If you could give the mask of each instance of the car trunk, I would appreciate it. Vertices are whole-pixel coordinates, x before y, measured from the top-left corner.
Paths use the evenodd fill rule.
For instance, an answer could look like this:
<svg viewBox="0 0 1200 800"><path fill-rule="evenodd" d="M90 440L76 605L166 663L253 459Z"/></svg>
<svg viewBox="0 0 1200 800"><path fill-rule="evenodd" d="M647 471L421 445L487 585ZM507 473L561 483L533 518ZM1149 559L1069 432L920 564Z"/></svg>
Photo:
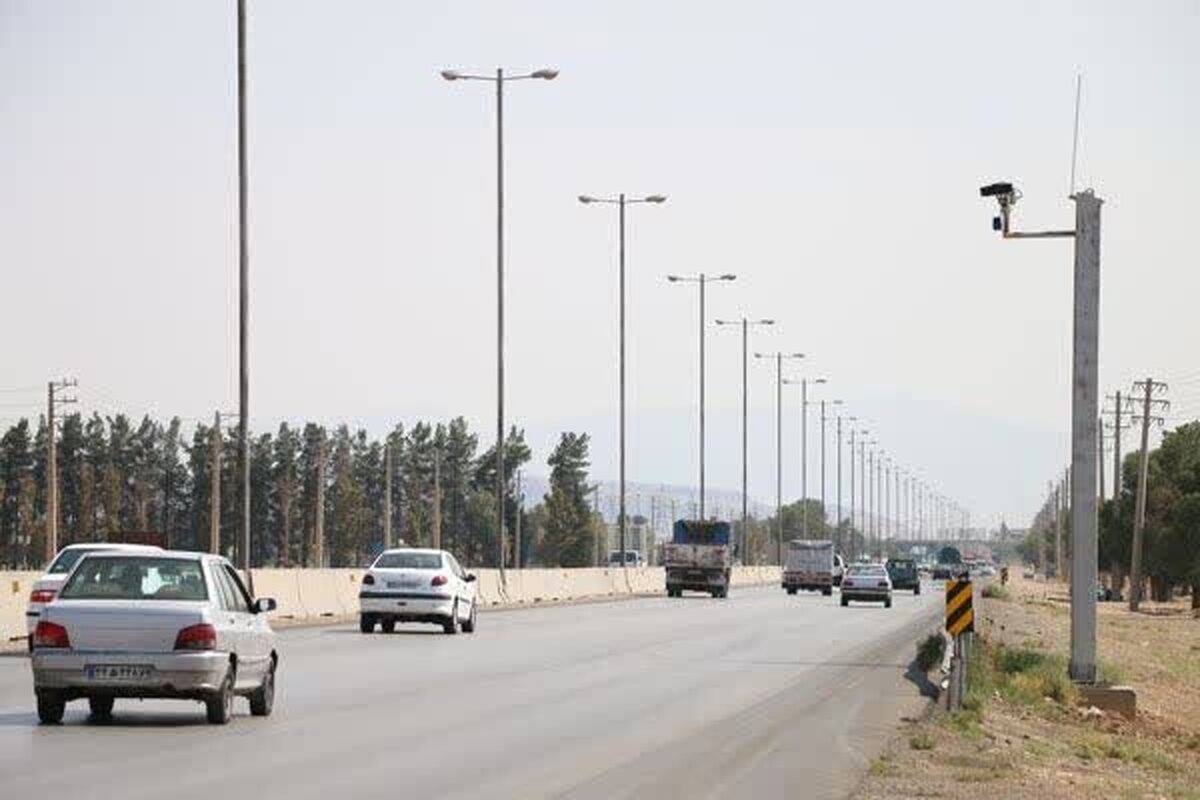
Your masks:
<svg viewBox="0 0 1200 800"><path fill-rule="evenodd" d="M59 600L46 607L41 619L65 626L72 650L80 651L135 652L171 652L180 629L204 622L204 603L184 601L76 600Z"/></svg>

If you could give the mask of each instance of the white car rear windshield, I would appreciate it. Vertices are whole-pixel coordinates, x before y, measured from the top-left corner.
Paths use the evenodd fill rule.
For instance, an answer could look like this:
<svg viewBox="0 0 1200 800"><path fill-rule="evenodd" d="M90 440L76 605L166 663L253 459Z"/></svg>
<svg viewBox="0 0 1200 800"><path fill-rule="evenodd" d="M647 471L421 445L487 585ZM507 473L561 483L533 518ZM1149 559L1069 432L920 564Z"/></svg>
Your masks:
<svg viewBox="0 0 1200 800"><path fill-rule="evenodd" d="M66 574L70 571L83 555L105 549L101 547L85 547L83 548L74 548L63 550L53 562L48 569L48 574Z"/></svg>
<svg viewBox="0 0 1200 800"><path fill-rule="evenodd" d="M886 576L887 572L883 567L875 566L855 566L850 568L848 574L852 576Z"/></svg>
<svg viewBox="0 0 1200 800"><path fill-rule="evenodd" d="M172 559L153 557L120 557L91 555L82 562L67 582L59 596L63 599L112 600L166 600L203 601L209 598L200 562L196 560Z"/></svg>
<svg viewBox="0 0 1200 800"><path fill-rule="evenodd" d="M381 555L374 565L374 568L393 569L437 570L443 568L441 553L401 552L396 553L385 553Z"/></svg>

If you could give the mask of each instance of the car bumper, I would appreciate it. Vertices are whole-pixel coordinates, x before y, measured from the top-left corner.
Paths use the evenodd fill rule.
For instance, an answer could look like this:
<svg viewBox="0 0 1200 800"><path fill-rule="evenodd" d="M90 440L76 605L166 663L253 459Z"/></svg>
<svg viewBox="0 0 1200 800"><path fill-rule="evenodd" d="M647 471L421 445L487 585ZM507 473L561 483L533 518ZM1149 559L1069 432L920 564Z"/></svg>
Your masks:
<svg viewBox="0 0 1200 800"><path fill-rule="evenodd" d="M844 583L840 594L844 600L849 601L882 602L891 599L891 590L883 589L859 588L845 588Z"/></svg>
<svg viewBox="0 0 1200 800"><path fill-rule="evenodd" d="M360 613L402 619L407 617L412 618L449 617L453 613L454 599L451 595L433 595L410 592L383 592L359 595Z"/></svg>
<svg viewBox="0 0 1200 800"><path fill-rule="evenodd" d="M710 569L668 568L666 572L665 581L668 588L675 589L684 589L696 591L708 591L726 586L728 581L725 571L721 569Z"/></svg>
<svg viewBox="0 0 1200 800"><path fill-rule="evenodd" d="M784 573L782 580L782 587L786 589L790 588L803 589L824 589L831 588L834 584L833 576L829 574L811 573Z"/></svg>
<svg viewBox="0 0 1200 800"><path fill-rule="evenodd" d="M98 694L117 696L154 698L197 697L219 689L228 669L230 655L220 651L168 653L89 652L35 650L31 658L35 691L60 690L75 696ZM135 680L111 679L89 675L88 665L147 666L153 670L149 676Z"/></svg>
<svg viewBox="0 0 1200 800"><path fill-rule="evenodd" d="M40 619L41 612L44 606L43 604L30 604L27 609L25 614L27 631L29 635L33 635Z"/></svg>

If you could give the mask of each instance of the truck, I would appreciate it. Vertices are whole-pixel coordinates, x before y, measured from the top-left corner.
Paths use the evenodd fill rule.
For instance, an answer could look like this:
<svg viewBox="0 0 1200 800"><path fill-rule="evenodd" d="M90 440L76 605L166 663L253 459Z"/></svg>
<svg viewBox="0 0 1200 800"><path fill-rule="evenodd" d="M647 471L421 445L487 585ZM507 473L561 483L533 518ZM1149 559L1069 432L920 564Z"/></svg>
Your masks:
<svg viewBox="0 0 1200 800"><path fill-rule="evenodd" d="M788 545L782 577L782 587L789 594L794 594L801 589L819 591L825 596L831 595L836 581L840 583L841 569L839 565L840 557L835 555L833 542L828 540L793 540Z"/></svg>
<svg viewBox="0 0 1200 800"><path fill-rule="evenodd" d="M705 592L716 598L724 598L728 596L734 551L731 541L731 526L726 522L702 520L679 520L674 523L672 540L664 545L663 552L667 593L669 597L680 597L684 590Z"/></svg>

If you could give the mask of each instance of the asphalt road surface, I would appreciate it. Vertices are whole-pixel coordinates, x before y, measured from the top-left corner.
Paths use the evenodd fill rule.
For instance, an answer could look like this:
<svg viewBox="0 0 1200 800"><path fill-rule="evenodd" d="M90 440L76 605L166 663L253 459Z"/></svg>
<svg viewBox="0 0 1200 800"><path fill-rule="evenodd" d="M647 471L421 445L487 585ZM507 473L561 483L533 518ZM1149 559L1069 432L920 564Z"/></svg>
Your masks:
<svg viewBox="0 0 1200 800"><path fill-rule="evenodd" d="M112 724L88 724L85 702L71 703L62 727L37 725L28 662L14 653L0 658L0 795L13 798L54 797L149 799L316 798L651 798L842 797L851 791L902 715L921 707L918 686L905 675L918 637L935 628L940 605L937 593L897 594L894 606L838 606L838 599L808 593L790 597L777 588L733 589L729 600L656 598L481 614L478 634L449 637L432 626L403 626L393 635L362 635L350 627L289 629L280 634L281 663L275 712L269 719L251 718L244 700L227 727L208 726L200 703L118 700Z"/></svg>

